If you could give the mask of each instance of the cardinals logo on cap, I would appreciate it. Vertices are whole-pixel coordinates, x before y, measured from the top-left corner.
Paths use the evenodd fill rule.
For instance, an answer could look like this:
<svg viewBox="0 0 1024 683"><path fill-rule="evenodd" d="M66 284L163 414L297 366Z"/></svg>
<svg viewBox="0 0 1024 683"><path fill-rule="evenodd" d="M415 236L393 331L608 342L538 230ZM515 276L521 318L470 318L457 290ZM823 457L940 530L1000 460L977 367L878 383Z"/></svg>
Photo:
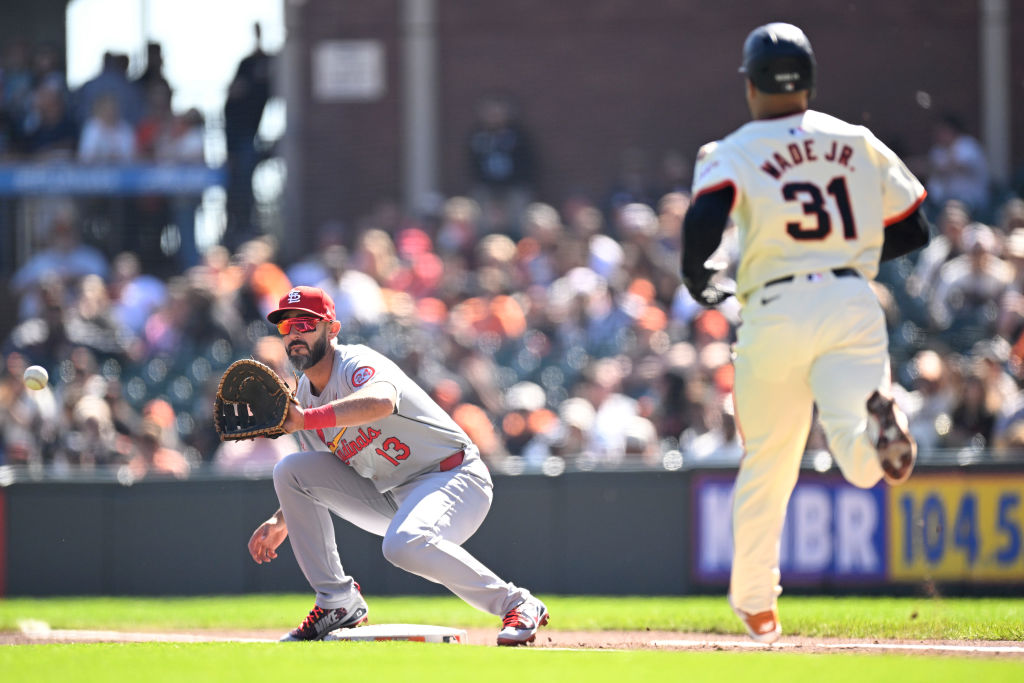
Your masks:
<svg viewBox="0 0 1024 683"><path fill-rule="evenodd" d="M292 305L301 301L301 293L296 289L292 289L287 296L287 302Z"/></svg>

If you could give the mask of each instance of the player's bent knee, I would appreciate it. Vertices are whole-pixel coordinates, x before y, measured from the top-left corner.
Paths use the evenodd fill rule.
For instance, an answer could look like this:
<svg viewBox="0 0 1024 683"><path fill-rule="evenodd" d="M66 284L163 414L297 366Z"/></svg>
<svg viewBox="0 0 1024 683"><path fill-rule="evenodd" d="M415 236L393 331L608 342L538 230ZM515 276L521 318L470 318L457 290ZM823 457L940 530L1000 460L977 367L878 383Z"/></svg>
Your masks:
<svg viewBox="0 0 1024 683"><path fill-rule="evenodd" d="M294 453L285 457L276 463L273 469L273 479L275 490L282 486L295 485L300 480L303 469L302 464L304 453Z"/></svg>
<svg viewBox="0 0 1024 683"><path fill-rule="evenodd" d="M426 535L420 533L406 532L397 532L397 533L386 535L382 543L382 553L386 560L393 565L400 568L407 569L415 567L418 559L430 543L430 538Z"/></svg>

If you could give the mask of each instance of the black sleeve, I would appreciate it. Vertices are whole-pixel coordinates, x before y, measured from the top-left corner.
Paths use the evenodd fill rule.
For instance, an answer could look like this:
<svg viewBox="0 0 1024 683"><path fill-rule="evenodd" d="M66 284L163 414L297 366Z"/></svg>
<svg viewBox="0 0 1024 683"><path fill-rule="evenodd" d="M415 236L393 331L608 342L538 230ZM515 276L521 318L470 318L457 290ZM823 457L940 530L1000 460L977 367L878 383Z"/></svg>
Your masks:
<svg viewBox="0 0 1024 683"><path fill-rule="evenodd" d="M735 188L730 185L720 189L698 195L686 213L683 222L682 274L685 282L696 283L703 283L707 281L708 273L703 265L719 245L729 217L735 195Z"/></svg>
<svg viewBox="0 0 1024 683"><path fill-rule="evenodd" d="M918 208L915 212L905 219L887 226L884 231L884 241L881 254L881 263L904 255L927 244L930 238L930 226L922 210Z"/></svg>

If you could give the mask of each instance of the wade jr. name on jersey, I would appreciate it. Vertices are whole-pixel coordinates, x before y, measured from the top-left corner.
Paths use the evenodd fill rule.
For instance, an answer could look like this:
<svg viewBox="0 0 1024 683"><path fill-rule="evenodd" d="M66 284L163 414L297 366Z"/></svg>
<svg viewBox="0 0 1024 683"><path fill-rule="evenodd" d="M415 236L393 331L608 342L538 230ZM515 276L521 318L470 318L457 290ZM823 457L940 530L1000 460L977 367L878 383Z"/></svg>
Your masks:
<svg viewBox="0 0 1024 683"><path fill-rule="evenodd" d="M838 164L850 170L854 170L850 163L854 151L851 146L832 141L826 142L823 155L812 137L802 141L788 144L783 151L775 152L770 159L765 160L760 169L775 179L780 179L785 172L804 163L822 161Z"/></svg>

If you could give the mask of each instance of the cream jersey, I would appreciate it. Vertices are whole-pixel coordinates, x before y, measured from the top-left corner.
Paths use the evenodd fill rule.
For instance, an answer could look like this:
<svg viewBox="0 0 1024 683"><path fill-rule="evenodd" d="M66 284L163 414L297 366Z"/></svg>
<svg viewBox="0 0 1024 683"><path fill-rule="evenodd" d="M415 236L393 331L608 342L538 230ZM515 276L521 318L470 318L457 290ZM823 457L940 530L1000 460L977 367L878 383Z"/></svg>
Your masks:
<svg viewBox="0 0 1024 683"><path fill-rule="evenodd" d="M731 216L738 228L740 261L737 273L737 296L742 304L748 295L774 278L851 266L870 279L877 274L885 227L911 215L925 198L925 189L900 159L865 127L853 125L826 114L811 110L779 118L751 121L722 140L705 145L700 149L694 173L693 196L730 186L735 190Z"/></svg>
<svg viewBox="0 0 1024 683"><path fill-rule="evenodd" d="M305 449L329 451L363 477L371 479L378 490L383 492L437 466L442 460L471 445L469 437L435 401L393 362L381 354L363 345L335 345L333 370L329 381L319 395L313 396L308 378L302 374L295 395L303 407L318 407L347 396L368 385L379 382L386 382L394 386L398 396L396 411L391 415L372 423L356 426L301 431L296 433Z"/></svg>

